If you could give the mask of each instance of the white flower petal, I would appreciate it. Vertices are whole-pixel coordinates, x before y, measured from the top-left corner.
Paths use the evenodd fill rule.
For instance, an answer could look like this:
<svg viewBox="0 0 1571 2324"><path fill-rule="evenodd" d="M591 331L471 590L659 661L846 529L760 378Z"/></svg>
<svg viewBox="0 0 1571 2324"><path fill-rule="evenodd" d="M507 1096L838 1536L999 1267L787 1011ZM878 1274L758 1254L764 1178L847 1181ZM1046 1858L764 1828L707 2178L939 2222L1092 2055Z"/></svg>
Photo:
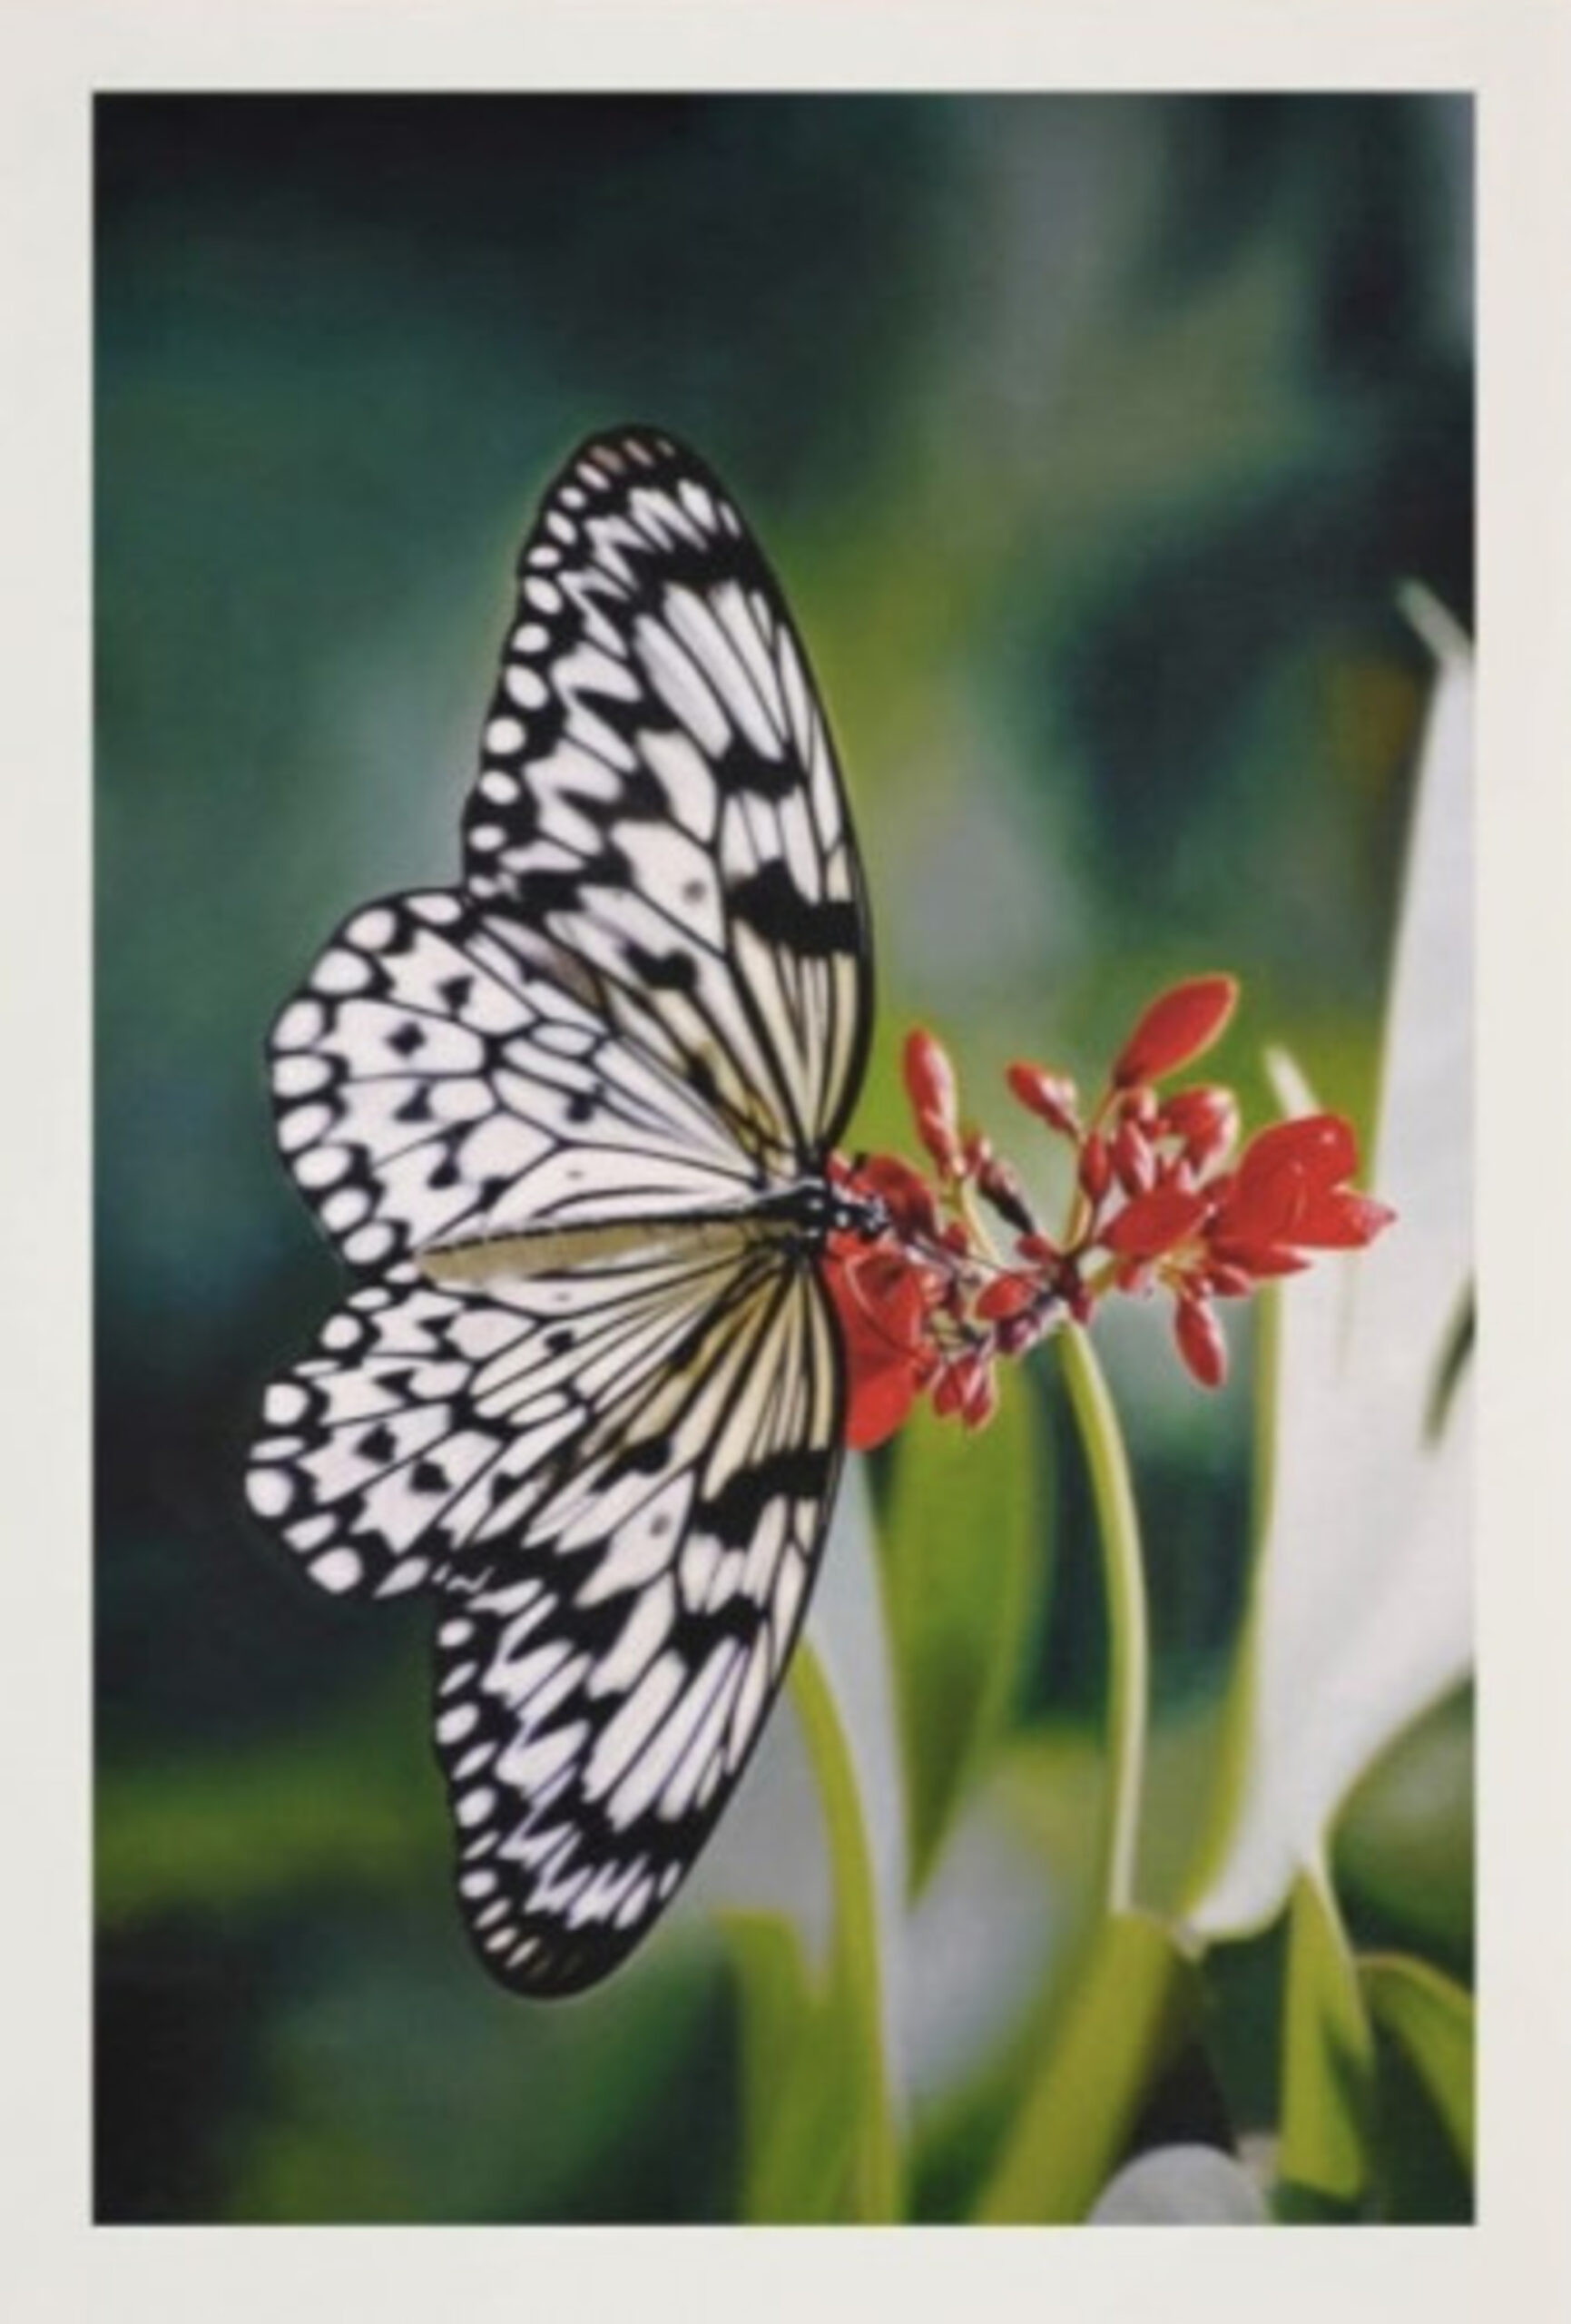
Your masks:
<svg viewBox="0 0 1571 2324"><path fill-rule="evenodd" d="M1389 1015L1380 1121L1368 1183L1398 1211L1398 1223L1370 1252L1352 1261L1327 1260L1283 1295L1272 1504L1257 1574L1241 1757L1245 1787L1222 1860L1186 1916L1199 1933L1214 1935L1260 1925L1277 1912L1297 1866L1319 1859L1327 1828L1349 1787L1400 1730L1467 1672L1471 1660L1470 1400L1463 1379L1438 1438L1430 1428L1438 1379L1468 1295L1472 1239L1472 683L1468 657L1439 610L1413 591L1409 610L1442 661L1420 775Z"/></svg>

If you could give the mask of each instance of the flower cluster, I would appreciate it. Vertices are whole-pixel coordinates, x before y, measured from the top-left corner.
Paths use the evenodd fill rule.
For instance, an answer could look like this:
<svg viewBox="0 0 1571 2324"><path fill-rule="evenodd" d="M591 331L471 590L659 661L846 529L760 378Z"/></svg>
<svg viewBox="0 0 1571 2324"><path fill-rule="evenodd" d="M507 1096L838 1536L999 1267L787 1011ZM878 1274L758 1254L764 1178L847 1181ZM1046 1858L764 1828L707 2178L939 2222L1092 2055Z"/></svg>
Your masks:
<svg viewBox="0 0 1571 2324"><path fill-rule="evenodd" d="M825 1265L849 1359L849 1443L865 1449L894 1433L920 1394L971 1429L984 1424L997 1405L997 1362L1022 1354L1065 1319L1085 1322L1110 1292L1171 1295L1176 1346L1193 1377L1213 1388L1225 1377L1227 1346L1215 1304L1306 1265L1308 1252L1365 1246L1391 1220L1390 1209L1350 1187L1359 1162L1351 1128L1330 1113L1285 1120L1255 1134L1236 1156L1241 1119L1232 1092L1211 1081L1158 1088L1212 1046L1232 1016L1238 991L1231 978L1207 975L1171 988L1143 1013L1089 1108L1069 1078L1037 1063L1016 1062L1006 1075L1013 1098L1069 1148L1074 1187L1063 1227L1050 1234L1036 1215L1021 1176L980 1130L962 1126L956 1074L941 1045L924 1029L908 1036L903 1080L933 1177L888 1155L830 1163L836 1184L880 1199L889 1224L874 1240L833 1236ZM986 1221L984 1205L1007 1232L1003 1249Z"/></svg>

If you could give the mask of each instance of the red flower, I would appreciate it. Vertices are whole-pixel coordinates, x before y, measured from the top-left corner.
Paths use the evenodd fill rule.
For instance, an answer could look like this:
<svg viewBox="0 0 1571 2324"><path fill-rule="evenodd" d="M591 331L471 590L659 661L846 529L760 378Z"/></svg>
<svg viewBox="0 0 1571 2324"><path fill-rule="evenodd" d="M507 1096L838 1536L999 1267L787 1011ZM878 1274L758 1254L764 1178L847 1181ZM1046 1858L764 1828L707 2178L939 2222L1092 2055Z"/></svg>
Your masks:
<svg viewBox="0 0 1571 2324"><path fill-rule="evenodd" d="M1102 1232L1101 1241L1120 1257L1154 1260L1174 1249L1195 1233L1205 1218L1209 1206L1204 1194L1166 1181L1129 1201Z"/></svg>
<svg viewBox="0 0 1571 2324"><path fill-rule="evenodd" d="M1389 1207L1345 1185L1358 1168L1357 1145L1350 1126L1338 1116L1320 1113L1268 1127L1251 1141L1231 1179L1222 1181L1205 1238L1215 1259L1259 1277L1296 1271L1305 1250L1357 1247L1370 1243L1394 1217Z"/></svg>
<svg viewBox="0 0 1571 2324"><path fill-rule="evenodd" d="M1112 1077L1114 1086L1122 1088L1154 1081L1190 1061L1216 1041L1232 1014L1239 992L1235 980L1223 974L1191 980L1173 987L1153 1002L1141 1016L1115 1061Z"/></svg>
<svg viewBox="0 0 1571 2324"><path fill-rule="evenodd" d="M1352 1187L1359 1157L1351 1128L1330 1113L1279 1123L1252 1137L1231 1170L1221 1167L1239 1136L1237 1098L1224 1086L1197 1082L1162 1097L1154 1085L1203 1051L1222 1031L1237 998L1233 979L1215 974L1176 984L1144 1011L1083 1121L1074 1083L1039 1065L1016 1061L1006 1076L1013 1097L1073 1146L1075 1169L1065 1223L1055 1236L1042 1230L1025 1181L981 1128L961 1129L956 1078L943 1046L919 1027L907 1038L901 1067L919 1138L936 1168L932 1178L891 1156L829 1163L833 1184L880 1200L887 1221L879 1233L835 1235L825 1256L825 1280L837 1312L847 1365L846 1442L863 1450L890 1436L925 1392L938 1413L979 1428L996 1410L997 1362L1018 1356L1069 1318L1084 1325L1108 1295L1168 1293L1181 1359L1197 1382L1213 1389L1226 1378L1227 1345L1216 1305L1307 1265L1310 1252L1368 1245L1393 1218L1389 1208ZM1010 1256L998 1252L977 1206L978 1197L1013 1231Z"/></svg>
<svg viewBox="0 0 1571 2324"><path fill-rule="evenodd" d="M901 1425L933 1369L927 1332L932 1293L930 1273L897 1247L862 1245L849 1236L832 1240L823 1273L840 1321L847 1368L846 1443L852 1450L866 1450L882 1442Z"/></svg>

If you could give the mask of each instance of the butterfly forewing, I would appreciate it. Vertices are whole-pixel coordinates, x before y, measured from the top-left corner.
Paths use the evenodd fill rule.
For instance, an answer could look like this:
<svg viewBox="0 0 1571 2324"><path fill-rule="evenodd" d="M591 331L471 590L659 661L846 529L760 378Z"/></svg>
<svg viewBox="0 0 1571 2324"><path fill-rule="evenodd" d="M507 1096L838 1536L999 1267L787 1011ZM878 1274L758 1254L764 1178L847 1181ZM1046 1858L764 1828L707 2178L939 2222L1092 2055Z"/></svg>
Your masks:
<svg viewBox="0 0 1571 2324"><path fill-rule="evenodd" d="M871 1004L862 879L824 719L778 588L720 485L667 438L637 429L587 444L558 476L519 560L519 599L465 823L465 884L385 900L348 919L275 1025L269 1058L280 1147L321 1226L366 1279L269 1395L248 1481L251 1502L320 1586L343 1594L438 1593L436 1734L458 1837L460 1896L481 1956L506 1983L543 1994L589 1984L628 1953L672 1896L749 1758L803 1616L827 1524L840 1443L841 1351L810 1236L759 1203L819 1174L856 1098Z"/></svg>
<svg viewBox="0 0 1571 2324"><path fill-rule="evenodd" d="M830 741L796 635L773 577L721 485L692 456L649 430L587 443L559 474L519 561L516 618L509 632L465 829L467 881L475 894L506 899L600 978L605 1013L645 1049L713 1091L722 1112L743 1140L762 1139L776 1170L817 1155L841 1132L859 1080L869 1029L869 951L861 874Z"/></svg>

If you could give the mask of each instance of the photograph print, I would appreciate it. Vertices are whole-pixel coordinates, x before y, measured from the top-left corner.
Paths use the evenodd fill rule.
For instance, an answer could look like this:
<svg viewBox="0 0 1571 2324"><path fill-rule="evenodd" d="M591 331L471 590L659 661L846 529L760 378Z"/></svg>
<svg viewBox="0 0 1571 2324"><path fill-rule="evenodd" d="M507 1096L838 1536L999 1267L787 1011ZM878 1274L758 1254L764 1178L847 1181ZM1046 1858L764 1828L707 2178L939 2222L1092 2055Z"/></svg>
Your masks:
<svg viewBox="0 0 1571 2324"><path fill-rule="evenodd" d="M113 96L94 107L95 2219L162 2224L1416 2224L1474 2218L1471 1403L1473 369L1471 104L1448 95Z"/></svg>

